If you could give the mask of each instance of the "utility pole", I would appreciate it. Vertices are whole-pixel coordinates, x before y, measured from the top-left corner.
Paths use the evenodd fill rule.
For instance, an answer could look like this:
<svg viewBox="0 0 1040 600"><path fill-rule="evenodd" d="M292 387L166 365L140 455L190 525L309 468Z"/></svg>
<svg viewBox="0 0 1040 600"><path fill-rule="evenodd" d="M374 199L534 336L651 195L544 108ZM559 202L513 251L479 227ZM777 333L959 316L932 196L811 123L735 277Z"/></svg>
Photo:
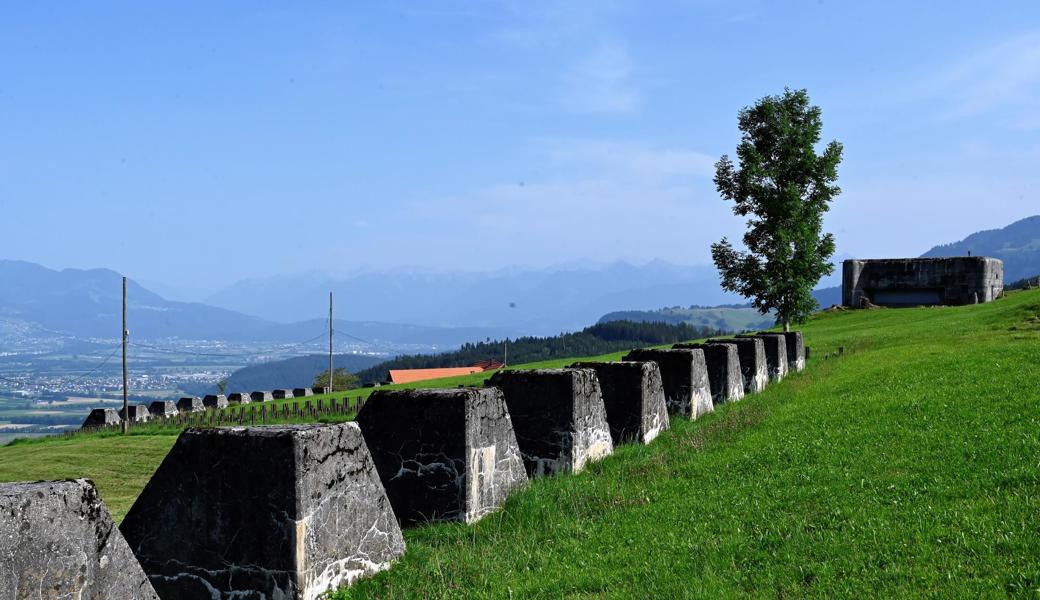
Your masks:
<svg viewBox="0 0 1040 600"><path fill-rule="evenodd" d="M329 376L328 391L333 393L333 378L333 333L334 329L333 322L333 292L330 290L329 297Z"/></svg>
<svg viewBox="0 0 1040 600"><path fill-rule="evenodd" d="M508 364L508 337L506 337L504 341L504 353L503 368L504 368L509 365Z"/></svg>
<svg viewBox="0 0 1040 600"><path fill-rule="evenodd" d="M122 369L123 391L123 408L122 431L124 434L128 433L129 427L128 400L128 382L127 359L127 342L128 338L127 325L127 305L126 301L127 279L124 275L122 278Z"/></svg>

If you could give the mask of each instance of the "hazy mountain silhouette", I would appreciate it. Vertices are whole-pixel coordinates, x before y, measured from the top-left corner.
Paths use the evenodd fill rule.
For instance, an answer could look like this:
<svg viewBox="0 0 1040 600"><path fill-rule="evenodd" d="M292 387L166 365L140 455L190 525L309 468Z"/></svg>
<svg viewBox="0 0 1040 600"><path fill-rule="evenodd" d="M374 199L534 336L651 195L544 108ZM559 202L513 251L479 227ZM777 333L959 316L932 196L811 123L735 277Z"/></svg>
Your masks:
<svg viewBox="0 0 1040 600"><path fill-rule="evenodd" d="M0 260L0 317L7 323L22 323L30 326L22 330L44 334L57 333L83 338L119 338L121 323L121 275L109 269L73 269L53 270L31 262ZM128 279L128 328L133 339L179 338L183 339L274 342L296 342L319 335L327 326L321 318L287 323L280 323L205 304L169 301ZM431 347L456 346L466 341L510 334L509 330L494 328L449 328L368 321L360 322L336 319L336 326L341 336L352 337L369 342L378 349L381 344L411 344ZM323 314L327 307L312 314Z"/></svg>
<svg viewBox="0 0 1040 600"><path fill-rule="evenodd" d="M704 266L680 266L657 260L640 266L620 261L603 266L538 269L513 268L476 273L405 270L366 272L335 279L316 274L274 277L241 281L207 298L208 303L277 321L298 320L321 312L330 289L335 292L337 313L355 319L417 323L434 326L503 328L531 335L546 335L576 330L596 322L601 315L614 310L652 309L679 303L715 304L737 302L741 299L720 289L715 268Z"/></svg>

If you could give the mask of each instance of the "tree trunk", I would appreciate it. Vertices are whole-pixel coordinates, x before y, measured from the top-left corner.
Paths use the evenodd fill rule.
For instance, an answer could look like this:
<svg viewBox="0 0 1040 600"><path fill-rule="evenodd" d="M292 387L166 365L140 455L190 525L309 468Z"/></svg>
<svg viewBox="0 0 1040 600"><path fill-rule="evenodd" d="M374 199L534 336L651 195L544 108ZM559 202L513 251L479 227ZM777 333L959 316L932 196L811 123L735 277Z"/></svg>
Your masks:
<svg viewBox="0 0 1040 600"><path fill-rule="evenodd" d="M788 318L784 317L782 320L783 327L783 331L786 332L790 332L790 322Z"/></svg>

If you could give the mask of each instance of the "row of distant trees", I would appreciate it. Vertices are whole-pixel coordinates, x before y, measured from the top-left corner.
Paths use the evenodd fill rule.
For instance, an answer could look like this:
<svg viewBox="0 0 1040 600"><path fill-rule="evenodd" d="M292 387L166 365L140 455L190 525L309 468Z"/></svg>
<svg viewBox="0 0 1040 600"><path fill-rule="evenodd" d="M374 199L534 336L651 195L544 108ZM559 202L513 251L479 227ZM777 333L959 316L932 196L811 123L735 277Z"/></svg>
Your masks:
<svg viewBox="0 0 1040 600"><path fill-rule="evenodd" d="M603 354L636 347L673 343L718 335L720 330L683 323L612 321L591 326L577 332L547 337L522 337L508 341L508 355L510 363L525 363L552 359ZM356 374L362 383L383 382L389 369L437 368L472 365L486 360L505 361L505 342L496 340L465 344L456 351L438 354L403 355L361 371ZM327 370L318 377L327 382Z"/></svg>
<svg viewBox="0 0 1040 600"><path fill-rule="evenodd" d="M360 378L356 375L351 373L345 368L334 368L333 382L330 391L343 391L357 388L361 386ZM313 387L330 387L329 382L329 370L327 369L316 375L312 383Z"/></svg>

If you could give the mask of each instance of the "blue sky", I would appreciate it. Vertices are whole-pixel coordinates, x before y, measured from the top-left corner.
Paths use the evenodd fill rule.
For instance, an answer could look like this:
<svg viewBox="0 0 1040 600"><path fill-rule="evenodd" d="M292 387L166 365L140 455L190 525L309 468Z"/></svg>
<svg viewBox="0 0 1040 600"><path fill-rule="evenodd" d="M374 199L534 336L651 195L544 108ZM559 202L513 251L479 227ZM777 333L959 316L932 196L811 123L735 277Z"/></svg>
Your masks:
<svg viewBox="0 0 1040 600"><path fill-rule="evenodd" d="M936 244L1040 212L1040 4L1034 2L676 2L371 2L297 3L225 2L6 4L0 21L0 203L5 241L0 258L28 259L54 267L110 267L140 278L206 291L239 278L315 270L334 272L407 266L473 270L622 259L707 264L709 243L744 230L711 184L712 164L737 143L736 114L741 107L787 86L806 88L824 113L825 138L843 141L842 193L827 220L843 254L865 256L916 255Z"/></svg>

